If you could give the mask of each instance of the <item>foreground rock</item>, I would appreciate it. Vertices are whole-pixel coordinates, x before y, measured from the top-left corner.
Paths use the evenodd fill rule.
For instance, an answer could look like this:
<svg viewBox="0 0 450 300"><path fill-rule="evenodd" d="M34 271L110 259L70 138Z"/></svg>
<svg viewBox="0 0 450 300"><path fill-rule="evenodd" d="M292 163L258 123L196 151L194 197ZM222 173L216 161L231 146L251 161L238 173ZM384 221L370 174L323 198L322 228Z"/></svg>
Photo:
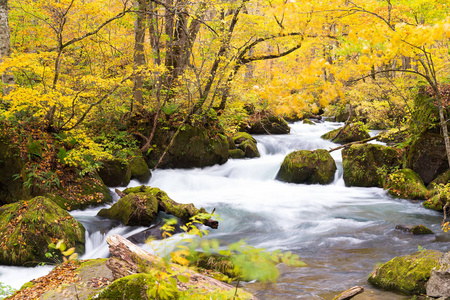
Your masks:
<svg viewBox="0 0 450 300"><path fill-rule="evenodd" d="M334 180L334 176L336 169L336 163L327 150L321 149L312 151L302 150L293 152L287 155L284 160L276 177L279 180L292 183L323 184L329 184Z"/></svg>
<svg viewBox="0 0 450 300"><path fill-rule="evenodd" d="M322 139L330 140L330 141L341 144L349 143L359 141L370 138L369 131L362 122L357 122L331 131L321 136Z"/></svg>
<svg viewBox="0 0 450 300"><path fill-rule="evenodd" d="M371 187L383 187L384 182L387 175L397 168L401 167L403 154L402 150L375 144L356 144L342 150L343 168L344 172L343 176L346 186Z"/></svg>
<svg viewBox="0 0 450 300"><path fill-rule="evenodd" d="M402 169L395 172L389 176L384 185L384 189L388 190L389 194L395 197L398 197L406 199L418 200L422 200L427 199L430 193L426 188L422 180L413 170L409 169Z"/></svg>
<svg viewBox="0 0 450 300"><path fill-rule="evenodd" d="M431 275L427 283L426 288L426 292L427 296L435 298L440 298L446 299L450 298L450 253L448 252L440 256L439 262L439 266L431 271Z"/></svg>
<svg viewBox="0 0 450 300"><path fill-rule="evenodd" d="M425 185L427 185L440 174L441 174L447 170L449 166L447 160L444 140L441 135L428 132L424 132L420 136L411 146L406 164L407 167L415 171L422 179Z"/></svg>
<svg viewBox="0 0 450 300"><path fill-rule="evenodd" d="M372 284L380 288L410 295L415 295L424 294L426 291L426 284L430 276L433 269L439 265L439 259L443 252L432 250L423 250L410 255L400 257L396 257L382 265L375 268L373 272L369 275L368 281Z"/></svg>
<svg viewBox="0 0 450 300"><path fill-rule="evenodd" d="M63 240L68 247L75 247L77 253L84 253L85 230L81 223L77 221L68 213L50 200L44 197L37 197L30 200L21 201L0 207L0 264L5 265L15 265L19 266L30 265L35 265L48 259L45 255L48 250L48 245L56 240Z"/></svg>

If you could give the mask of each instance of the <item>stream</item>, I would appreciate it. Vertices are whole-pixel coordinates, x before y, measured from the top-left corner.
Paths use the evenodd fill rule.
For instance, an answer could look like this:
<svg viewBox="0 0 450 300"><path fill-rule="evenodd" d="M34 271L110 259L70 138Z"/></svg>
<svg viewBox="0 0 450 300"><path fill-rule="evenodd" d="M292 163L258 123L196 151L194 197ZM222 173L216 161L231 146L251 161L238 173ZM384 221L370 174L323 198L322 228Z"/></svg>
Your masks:
<svg viewBox="0 0 450 300"><path fill-rule="evenodd" d="M219 239L224 245L244 239L248 244L270 250L291 251L299 256L308 266L296 267L280 266L280 277L277 284L248 283L245 288L261 299L331 299L337 294L353 286L359 285L365 288L366 292L352 299L407 299L411 298L377 290L369 285L366 279L377 263L387 261L396 256L410 254L421 248L447 251L450 247L450 236L440 230L441 214L424 208L417 202L392 198L381 188L368 188L346 187L342 177L342 160L340 151L331 152L338 167L333 184L327 185L307 185L286 183L274 180L280 165L286 155L295 150L331 149L339 145L320 139L322 134L339 127L342 123L325 122L312 126L298 122L291 125L291 134L255 136L262 157L253 159L230 160L225 164L199 169L156 170L147 185L165 190L173 200L182 203L192 203L197 207L203 207L210 211L215 208L221 219L218 229L210 231L208 238ZM70 213L86 227L86 252L81 259L107 257L109 253L105 240L108 234L120 234L127 237L144 229L143 227L126 227L117 222L96 218L96 212L106 206ZM51 267L24 268L0 266L0 281L17 289L25 282L48 273ZM424 225L434 231L436 235L414 236L394 229L397 224L410 225ZM128 187L141 185L136 181L132 181Z"/></svg>

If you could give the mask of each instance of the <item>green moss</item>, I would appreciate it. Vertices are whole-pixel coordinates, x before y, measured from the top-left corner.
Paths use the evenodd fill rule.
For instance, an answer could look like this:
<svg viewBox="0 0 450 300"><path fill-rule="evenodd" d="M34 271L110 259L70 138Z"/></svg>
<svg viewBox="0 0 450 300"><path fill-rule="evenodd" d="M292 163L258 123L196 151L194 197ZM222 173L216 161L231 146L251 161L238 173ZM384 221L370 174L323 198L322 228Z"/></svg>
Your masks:
<svg viewBox="0 0 450 300"><path fill-rule="evenodd" d="M430 194L429 190L427 190L421 178L413 170L409 169L402 169L391 174L385 182L384 189L388 190L389 194L393 196L408 199L427 199Z"/></svg>
<svg viewBox="0 0 450 300"><path fill-rule="evenodd" d="M98 259L91 259L81 262L81 264L78 270L82 270L84 268L89 268L96 267L102 265L104 265L108 260L108 258L100 258Z"/></svg>
<svg viewBox="0 0 450 300"><path fill-rule="evenodd" d="M314 151L304 150L296 151L291 153L286 156L277 175L277 179L282 181L296 183L304 183L313 184L317 183L322 184L328 184L333 181L336 168L335 162L327 150L319 149Z"/></svg>
<svg viewBox="0 0 450 300"><path fill-rule="evenodd" d="M84 235L85 231L84 227L69 214L47 198L41 197L37 197L27 201L22 201L4 206L0 208L0 263L6 265L22 265L27 264L34 265L42 261L47 261L45 254L48 250L48 245L56 240L63 239L67 246L76 248L76 252L80 254L84 252Z"/></svg>
<svg viewBox="0 0 450 300"><path fill-rule="evenodd" d="M336 137L338 133L342 128L335 129L321 136L322 139L330 140L336 143L344 144L347 143L364 140L365 139L370 138L369 132L365 125L361 122L356 122L345 127L345 129Z"/></svg>
<svg viewBox="0 0 450 300"><path fill-rule="evenodd" d="M245 140L236 147L241 150L245 153L245 157L251 158L260 157L260 154L255 143L251 140Z"/></svg>
<svg viewBox="0 0 450 300"><path fill-rule="evenodd" d="M412 227L410 232L412 233L410 234L418 235L429 234L433 234L433 231L426 227L422 225L418 225L413 227Z"/></svg>
<svg viewBox="0 0 450 300"><path fill-rule="evenodd" d="M422 204L425 208L434 210L439 211L443 211L443 208L445 204L448 199L448 197L440 194L436 194L429 199L423 202Z"/></svg>
<svg viewBox="0 0 450 300"><path fill-rule="evenodd" d="M233 135L232 139L235 144L240 144L245 141L250 140L254 143L256 144L257 142L249 133L243 132L238 132Z"/></svg>
<svg viewBox="0 0 450 300"><path fill-rule="evenodd" d="M129 193L124 197L122 198L109 209L103 209L99 211L98 215L107 218L121 221L125 225L129 225L150 226L155 219L158 211L158 202L155 196L150 193L141 193Z"/></svg>
<svg viewBox="0 0 450 300"><path fill-rule="evenodd" d="M315 123L309 119L303 119L303 124L314 125L316 125L316 123Z"/></svg>
<svg viewBox="0 0 450 300"><path fill-rule="evenodd" d="M36 284L30 281L28 282L27 282L21 286L20 290L21 290L33 287L33 286Z"/></svg>
<svg viewBox="0 0 450 300"><path fill-rule="evenodd" d="M131 176L131 171L129 163L125 160L120 158L112 158L114 159L102 161L102 167L98 171L99 175L103 181L107 186L126 186L130 182Z"/></svg>
<svg viewBox="0 0 450 300"><path fill-rule="evenodd" d="M383 187L385 181L388 175L397 169L401 167L402 163L403 151L399 149L375 144L357 144L342 150L343 170L343 176L346 186L373 187Z"/></svg>
<svg viewBox="0 0 450 300"><path fill-rule="evenodd" d="M239 149L232 149L234 150L229 150L229 157L235 159L240 159L245 158L245 152L243 150Z"/></svg>
<svg viewBox="0 0 450 300"><path fill-rule="evenodd" d="M127 276L114 281L114 282L103 290L95 299L101 300L122 299L144 300L151 299L149 291L153 288L156 282L159 281L155 277L148 274L136 274ZM175 293L171 299L178 299L178 293Z"/></svg>
<svg viewBox="0 0 450 300"><path fill-rule="evenodd" d="M370 274L368 281L375 286L385 289L399 292L410 295L422 294L426 293L425 287L431 273L431 270L439 265L439 259L443 252L432 250L427 250L425 251L421 251L411 255L401 257L397 257L378 267Z"/></svg>
<svg viewBox="0 0 450 300"><path fill-rule="evenodd" d="M141 182L144 183L148 182L151 176L151 173L149 167L145 161L145 160L142 154L138 148L137 151L134 151L134 155L129 158L128 157L129 168L130 166L131 177L132 179L136 179Z"/></svg>

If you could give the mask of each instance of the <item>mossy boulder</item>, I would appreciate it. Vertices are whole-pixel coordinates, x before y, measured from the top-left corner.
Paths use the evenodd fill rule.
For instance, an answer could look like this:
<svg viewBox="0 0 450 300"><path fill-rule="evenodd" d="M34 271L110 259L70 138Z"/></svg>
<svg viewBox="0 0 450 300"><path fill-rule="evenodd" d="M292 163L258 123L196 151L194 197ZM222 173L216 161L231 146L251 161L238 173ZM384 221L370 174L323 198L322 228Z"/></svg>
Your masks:
<svg viewBox="0 0 450 300"><path fill-rule="evenodd" d="M131 176L131 170L130 165L127 160L119 158L115 158L108 160L103 160L102 165L97 172L107 186L126 186L130 182Z"/></svg>
<svg viewBox="0 0 450 300"><path fill-rule="evenodd" d="M94 205L98 205L111 202L112 198L110 191L98 175L94 173L86 175L83 177L77 177L74 181L62 188L54 188L47 192L46 192L45 196L62 208L70 211L78 209L83 209Z"/></svg>
<svg viewBox="0 0 450 300"><path fill-rule="evenodd" d="M425 186L422 180L417 173L410 169L402 169L390 174L384 184L384 188L388 191L390 195L406 199L419 200L427 199L430 194L430 192Z"/></svg>
<svg viewBox="0 0 450 300"><path fill-rule="evenodd" d="M441 185L445 185L448 183L450 183L450 170L447 170L447 171L439 175L429 183L427 187L430 189L435 189L439 187Z"/></svg>
<svg viewBox="0 0 450 300"><path fill-rule="evenodd" d="M440 174L448 170L449 166L446 155L444 139L440 134L437 134L428 132L424 132L419 137L411 146L406 163L406 167L414 170L422 179L426 186L427 185Z"/></svg>
<svg viewBox="0 0 450 300"><path fill-rule="evenodd" d="M156 218L158 211L158 202L155 196L151 193L139 192L134 193L130 192L126 196L122 198L109 209L103 209L98 212L98 216L121 221L125 225L150 226Z"/></svg>
<svg viewBox="0 0 450 300"><path fill-rule="evenodd" d="M239 151L230 151L230 157L233 158L245 158L243 157L251 158L260 157L260 154L257 148L257 142L249 133L243 132L236 132L232 137L233 142L236 148L236 150L241 150ZM242 157L242 153L244 154Z"/></svg>
<svg viewBox="0 0 450 300"><path fill-rule="evenodd" d="M402 165L402 161L403 151L399 149L375 144L356 144L342 150L343 172L344 170L343 176L346 186L371 187L383 187L384 182L387 175Z"/></svg>
<svg viewBox="0 0 450 300"><path fill-rule="evenodd" d="M284 160L276 177L279 180L292 183L323 184L329 184L334 180L334 176L336 169L336 165L334 160L327 150L321 149L312 151L302 150L293 152L287 155Z"/></svg>
<svg viewBox="0 0 450 300"><path fill-rule="evenodd" d="M130 168L131 178L131 179L135 179L142 183L147 183L151 177L151 172L149 167L147 164L143 155L139 149L135 149L137 150L133 151L133 155L128 158L127 160Z"/></svg>
<svg viewBox="0 0 450 300"><path fill-rule="evenodd" d="M375 268L373 272L369 275L368 281L372 284L380 288L394 291L409 295L413 295L424 294L426 291L426 284L431 274L431 272L435 267L439 266L439 259L443 252L432 250L426 250L424 251L420 251L410 255L400 257L396 257L389 261Z"/></svg>
<svg viewBox="0 0 450 300"><path fill-rule="evenodd" d="M290 132L290 128L287 122L281 117L271 114L262 113L258 113L251 116L247 122L247 125L240 129L246 132L252 134L287 134Z"/></svg>
<svg viewBox="0 0 450 300"><path fill-rule="evenodd" d="M66 211L45 197L36 197L30 200L25 200L10 204L0 207L0 264L7 265L15 265L22 266L27 264L34 265L44 261L48 261L44 254L48 251L48 245L53 242L62 239L68 247L75 247L77 253L84 253L85 230L81 223L77 221Z"/></svg>
<svg viewBox="0 0 450 300"><path fill-rule="evenodd" d="M228 151L229 149L228 140L226 136L208 129L202 126L194 126L186 124L181 130L161 162L158 168L190 168L211 166L215 164L224 164L228 159ZM175 133L176 128L166 130L159 130L154 139L157 147L147 155L147 160L148 166L152 168L156 165L165 149L166 149Z"/></svg>
<svg viewBox="0 0 450 300"><path fill-rule="evenodd" d="M303 119L303 123L302 121L303 124L311 125L315 125L317 124L309 119Z"/></svg>
<svg viewBox="0 0 450 300"><path fill-rule="evenodd" d="M240 159L245 158L245 152L243 150L239 149L232 149L234 150L229 150L229 158L236 159Z"/></svg>
<svg viewBox="0 0 450 300"><path fill-rule="evenodd" d="M366 139L370 137L367 127L361 122L357 122L347 126L341 127L324 134L320 137L323 139L329 140L336 143L342 144L359 141Z"/></svg>

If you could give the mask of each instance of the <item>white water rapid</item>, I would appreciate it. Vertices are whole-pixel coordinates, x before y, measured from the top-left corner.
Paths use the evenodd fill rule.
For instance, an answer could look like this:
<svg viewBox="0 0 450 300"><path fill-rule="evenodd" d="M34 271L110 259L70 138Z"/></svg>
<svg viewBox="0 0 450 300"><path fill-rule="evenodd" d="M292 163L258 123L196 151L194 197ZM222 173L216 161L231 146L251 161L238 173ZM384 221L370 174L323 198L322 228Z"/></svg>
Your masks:
<svg viewBox="0 0 450 300"><path fill-rule="evenodd" d="M345 187L342 177L342 161L340 151L331 152L338 166L334 182L329 185L309 185L284 183L274 180L283 159L291 151L304 149L311 150L320 148L329 149L338 145L321 139L319 135L343 125L329 122L314 125L304 125L299 122L291 125L291 135L255 136L262 158L238 160L229 160L226 164L199 169L179 170L156 170L148 184L166 191L171 198L181 203L194 203L196 207L204 207L210 212L214 207L222 220L217 230L212 230L207 238L217 238L224 244L245 239L248 244L272 250L292 251L300 256L307 266L298 268L280 266L281 274L277 285L247 284L246 288L261 299L331 299L340 292L355 285L360 285L370 290L353 299L409 299L402 296L379 291L367 285L366 278L378 262L384 262L396 256L408 254L417 251L419 246L428 249L449 250L450 240L441 230L439 225L442 216L438 213L422 208L421 203L392 198L380 188L365 188ZM81 211L75 211L71 214L86 226L86 254L81 258L107 257L108 253L105 241L106 235L118 233L126 237L141 231L142 227L125 227L115 222L102 220L95 216L100 208ZM413 236L394 229L397 224L414 225L423 224L434 231L437 235L425 236ZM20 274L9 276L14 268L0 266L0 281L18 288L28 279ZM40 276L41 269L32 269L36 276ZM140 183L132 181L129 186L136 186ZM31 270L22 268L26 273Z"/></svg>

